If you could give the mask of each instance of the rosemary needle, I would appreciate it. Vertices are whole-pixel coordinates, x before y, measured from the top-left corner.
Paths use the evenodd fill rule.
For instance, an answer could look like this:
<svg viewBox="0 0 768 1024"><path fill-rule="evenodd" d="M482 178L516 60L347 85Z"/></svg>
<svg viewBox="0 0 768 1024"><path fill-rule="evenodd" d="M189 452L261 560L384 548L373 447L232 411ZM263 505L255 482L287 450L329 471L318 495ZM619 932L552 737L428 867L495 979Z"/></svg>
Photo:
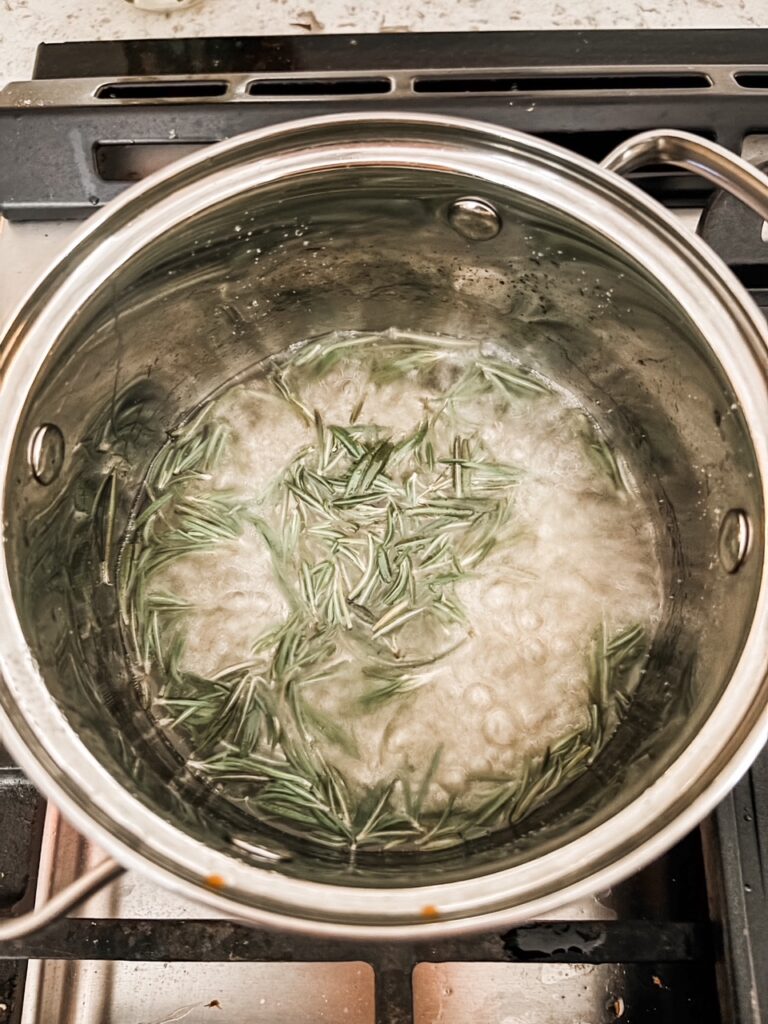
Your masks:
<svg viewBox="0 0 768 1024"><path fill-rule="evenodd" d="M313 441L300 449L271 485L272 512L249 496L219 491L207 484L228 443L228 429L206 404L177 429L149 466L140 507L120 557L121 616L141 670L159 675L157 706L194 749L189 768L239 800L258 817L330 849L382 848L442 849L520 820L592 764L606 740L613 706L622 714L629 699L622 687L645 656L647 641L642 627L634 624L610 635L603 624L591 641L587 674L590 699L586 724L532 760L513 779L479 780L462 796L431 810L428 799L444 753L438 746L414 794L406 777L392 778L360 797L323 755L317 737L358 757L354 731L324 712L313 694L355 678L363 690L358 703L368 713L435 683L435 668L471 635L471 624L456 589L500 543L514 543L514 494L521 470L493 458L477 433L455 428L455 410L462 402L493 394L496 401L531 400L549 391L544 382L523 367L478 355L471 343L403 331L372 335L342 332L309 344L270 364L268 377L275 392L313 431ZM258 529L270 552L274 573L290 608L284 622L253 638L249 657L205 679L183 668L185 625L192 606L162 587L162 571L174 561L237 539L247 527ZM359 361L372 388L464 359L464 371L414 428L402 436L362 420L368 393L358 398L346 424L330 422L304 398L304 385L326 374L344 358ZM112 562L117 483L114 473L103 485L95 503L102 511L102 575ZM588 452L618 491L625 485L621 464L613 449L592 430L587 439ZM443 637L431 651L412 637Z"/></svg>

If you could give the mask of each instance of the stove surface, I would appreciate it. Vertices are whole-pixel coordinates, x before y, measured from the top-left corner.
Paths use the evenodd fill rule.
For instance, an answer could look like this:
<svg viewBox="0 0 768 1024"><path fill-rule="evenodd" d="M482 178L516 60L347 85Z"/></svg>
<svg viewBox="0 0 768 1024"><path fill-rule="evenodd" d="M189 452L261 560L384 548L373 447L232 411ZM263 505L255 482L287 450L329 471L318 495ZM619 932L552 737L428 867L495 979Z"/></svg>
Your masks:
<svg viewBox="0 0 768 1024"><path fill-rule="evenodd" d="M377 1008L374 969L357 958L367 954L349 943L342 959L325 962L324 944L288 939L283 944L294 962L232 962L219 955L212 959L194 959L217 942L227 947L221 924L206 907L183 900L131 873L81 906L76 916L84 922L119 919L130 922L163 922L173 930L173 948L154 948L152 960L36 960L28 965L20 1024L157 1024L179 1020L203 1024L219 1019L211 1010L223 1009L227 1024L374 1024L394 1024L411 1019L416 1024L467 1024L470 1020L491 1024L606 1024L629 1013L628 1020L675 1019L688 1012L700 1024L718 1021L713 951L704 938L708 913L701 844L696 833L658 863L612 891L562 907L549 921L570 921L571 939L586 957L599 941L602 922L637 922L636 929L651 926L639 963L568 962L563 950L549 962L472 963L483 956L483 944L470 939L451 944L446 961L426 962L405 947L384 952L386 964L377 964L379 978L388 970L389 1002ZM103 858L104 854L70 827L51 806L45 814L36 897L39 903ZM686 935L694 947L686 950L674 940L673 961L665 960L664 921L696 924ZM198 943L187 943L184 926L196 921ZM410 1019L408 973L412 964L413 1015ZM164 955L182 956L186 962L163 962ZM659 941L659 959L648 950ZM623 940L628 952L633 942L629 933Z"/></svg>
<svg viewBox="0 0 768 1024"><path fill-rule="evenodd" d="M170 1024L175 1021L241 1024L600 1024L620 1020L634 1024L768 1024L768 758L764 756L707 823L654 864L622 884L523 928L423 946L342 944L262 932L225 920L130 873L80 907L76 915L26 939L0 945L0 1024ZM250 128L320 112L404 107L476 117L538 133L597 159L635 131L665 125L699 131L768 166L768 32L526 33L151 41L41 46L34 80L0 91L0 322L6 320L82 219L133 181L188 150ZM47 898L105 856L42 801L0 750L0 913L18 913ZM690 227L700 229L764 308L768 309L768 245L765 225L735 203L683 172L649 169L635 180L678 212Z"/></svg>

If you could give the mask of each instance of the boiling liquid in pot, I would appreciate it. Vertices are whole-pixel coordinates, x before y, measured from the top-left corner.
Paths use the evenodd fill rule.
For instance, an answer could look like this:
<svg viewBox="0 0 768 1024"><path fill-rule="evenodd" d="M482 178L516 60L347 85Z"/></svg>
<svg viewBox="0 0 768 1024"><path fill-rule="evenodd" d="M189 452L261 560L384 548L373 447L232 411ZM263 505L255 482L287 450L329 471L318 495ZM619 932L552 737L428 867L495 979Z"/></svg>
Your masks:
<svg viewBox="0 0 768 1024"><path fill-rule="evenodd" d="M156 717L200 776L253 816L328 847L439 849L519 821L589 767L616 727L635 688L661 612L661 577L651 513L627 463L572 391L517 364L491 345L390 331L377 335L342 332L297 346L223 390L182 424L150 468L133 531L121 558L122 618L140 670L151 680Z"/></svg>

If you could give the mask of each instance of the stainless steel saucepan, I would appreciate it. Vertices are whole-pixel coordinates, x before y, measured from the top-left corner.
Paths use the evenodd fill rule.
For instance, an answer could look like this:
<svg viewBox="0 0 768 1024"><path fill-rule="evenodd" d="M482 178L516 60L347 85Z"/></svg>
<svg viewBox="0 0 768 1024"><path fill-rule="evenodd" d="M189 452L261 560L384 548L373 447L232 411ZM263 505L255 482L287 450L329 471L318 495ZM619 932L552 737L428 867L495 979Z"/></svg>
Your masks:
<svg viewBox="0 0 768 1024"><path fill-rule="evenodd" d="M75 824L114 856L30 919L0 925L0 939L18 935L61 912L125 867L142 871L182 893L246 921L338 937L421 938L512 924L609 885L641 867L692 828L730 788L766 741L768 630L765 555L765 500L768 487L768 329L756 306L721 261L665 209L621 176L646 162L680 164L731 191L768 219L768 181L753 168L710 142L679 132L649 132L625 143L600 166L537 138L479 123L424 115L379 114L315 118L243 135L202 151L131 188L87 222L17 312L0 345L0 481L4 522L0 561L0 696L2 741L38 786ZM118 544L149 457L178 418L220 383L290 342L338 328L376 330L390 327L494 340L568 379L616 425L659 503L665 549L665 620L626 718L591 769L520 826L442 853L359 856L355 863L240 820L227 803L197 782L154 727L122 646L117 614Z"/></svg>

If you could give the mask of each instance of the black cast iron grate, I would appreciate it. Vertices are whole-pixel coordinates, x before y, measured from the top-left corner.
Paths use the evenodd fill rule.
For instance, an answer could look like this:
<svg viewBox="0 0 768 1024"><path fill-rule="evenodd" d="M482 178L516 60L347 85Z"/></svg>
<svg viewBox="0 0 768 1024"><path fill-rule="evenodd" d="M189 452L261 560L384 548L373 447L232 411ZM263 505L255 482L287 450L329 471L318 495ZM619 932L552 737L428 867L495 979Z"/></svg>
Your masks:
<svg viewBox="0 0 768 1024"><path fill-rule="evenodd" d="M636 131L663 126L698 131L739 153L746 136L768 134L768 31L546 32L131 41L41 45L33 80L0 92L0 210L9 220L83 218L140 176L189 151L249 129L323 112L402 108L475 117L541 135L597 160ZM368 961L376 971L376 1024L404 1024L413 1020L410 978L415 964L444 962L621 964L626 966L621 1013L625 1021L768 1024L768 758L764 755L705 825L654 866L619 887L624 909L616 921L543 922L505 932L424 945L353 945L257 931L228 921L106 920L67 919L27 939L0 945L0 1022L17 1019L24 962L30 958L195 961ZM768 311L768 250L757 218L685 172L652 168L639 174L636 182L670 206L709 206L702 231ZM31 785L0 753L0 914L22 912L32 897L42 804Z"/></svg>

